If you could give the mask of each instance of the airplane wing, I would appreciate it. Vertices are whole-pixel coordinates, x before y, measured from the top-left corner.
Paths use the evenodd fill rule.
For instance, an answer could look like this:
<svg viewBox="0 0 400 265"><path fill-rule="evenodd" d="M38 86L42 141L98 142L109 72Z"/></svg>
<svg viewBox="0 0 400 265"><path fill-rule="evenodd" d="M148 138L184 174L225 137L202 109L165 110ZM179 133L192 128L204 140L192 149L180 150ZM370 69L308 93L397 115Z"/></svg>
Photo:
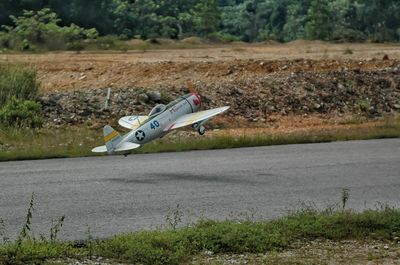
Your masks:
<svg viewBox="0 0 400 265"><path fill-rule="evenodd" d="M169 126L168 125L164 131L168 131L179 128L199 122L206 120L223 112L230 108L226 106L227 107L222 107L204 111L197 112L189 114L184 115L180 117L176 120Z"/></svg>
<svg viewBox="0 0 400 265"><path fill-rule="evenodd" d="M128 129L133 130L137 128L147 119L148 119L148 116L128 116L120 118L118 122L120 126L121 126Z"/></svg>

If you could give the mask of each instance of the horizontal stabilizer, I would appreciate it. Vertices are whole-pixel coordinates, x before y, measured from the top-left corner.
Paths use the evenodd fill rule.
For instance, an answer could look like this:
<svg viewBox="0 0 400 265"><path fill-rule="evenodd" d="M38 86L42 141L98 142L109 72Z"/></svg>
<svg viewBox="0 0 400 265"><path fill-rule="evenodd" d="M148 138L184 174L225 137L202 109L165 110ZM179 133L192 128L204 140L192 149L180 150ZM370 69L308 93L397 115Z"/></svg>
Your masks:
<svg viewBox="0 0 400 265"><path fill-rule="evenodd" d="M141 146L138 144L127 142L125 142L123 143L114 150L117 151L126 151L138 148Z"/></svg>
<svg viewBox="0 0 400 265"><path fill-rule="evenodd" d="M138 148L140 145L128 142L125 142L115 148L114 152L126 151ZM92 152L97 153L103 153L107 152L107 150L106 146L100 146L93 149L92 148Z"/></svg>
<svg viewBox="0 0 400 265"><path fill-rule="evenodd" d="M107 149L105 145L101 146L100 146L92 149L92 152L97 153L102 153L107 152Z"/></svg>

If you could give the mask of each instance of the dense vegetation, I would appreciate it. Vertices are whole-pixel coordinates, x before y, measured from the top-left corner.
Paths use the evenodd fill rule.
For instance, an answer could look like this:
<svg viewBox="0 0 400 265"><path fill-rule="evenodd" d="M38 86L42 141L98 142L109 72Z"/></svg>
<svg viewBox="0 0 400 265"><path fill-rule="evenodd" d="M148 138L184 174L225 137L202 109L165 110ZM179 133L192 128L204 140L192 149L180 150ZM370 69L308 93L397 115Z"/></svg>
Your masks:
<svg viewBox="0 0 400 265"><path fill-rule="evenodd" d="M41 112L41 107L40 103L36 102L39 88L39 83L37 80L37 74L35 70L21 65L5 64L0 64L0 128L4 127L25 128L25 127L32 128L39 127L42 125Z"/></svg>
<svg viewBox="0 0 400 265"><path fill-rule="evenodd" d="M3 106L6 102L10 100L14 97L24 100L31 99L36 99L38 93L39 87L39 83L37 80L37 74L35 70L21 65L11 64L0 64L0 106Z"/></svg>
<svg viewBox="0 0 400 265"><path fill-rule="evenodd" d="M9 0L0 2L0 25L7 25L1 30L9 32L25 30L18 26L23 21L28 22L34 14L23 10L31 10L37 11L48 8L55 12L60 19L47 10L48 37L55 36L61 42L68 42L77 38L95 38L97 31L102 35L115 35L121 38L139 38L146 39L162 37L176 39L192 36L197 36L226 41L234 40L253 41L273 40L278 41L290 41L296 39L310 39L348 41L372 41L379 42L400 40L400 2L396 0L336 0L332 1L324 0L90 0L86 1L78 0L65 1L57 0ZM88 33L80 28L91 29Z"/></svg>

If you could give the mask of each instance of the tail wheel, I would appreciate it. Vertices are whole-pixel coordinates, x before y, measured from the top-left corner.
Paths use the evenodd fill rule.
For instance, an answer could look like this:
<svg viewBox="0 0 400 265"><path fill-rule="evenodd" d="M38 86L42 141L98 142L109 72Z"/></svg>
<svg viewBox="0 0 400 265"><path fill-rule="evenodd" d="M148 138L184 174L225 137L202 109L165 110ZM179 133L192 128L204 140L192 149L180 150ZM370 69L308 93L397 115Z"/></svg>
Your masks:
<svg viewBox="0 0 400 265"><path fill-rule="evenodd" d="M204 126L200 126L198 130L198 132L200 135L204 135L206 130Z"/></svg>

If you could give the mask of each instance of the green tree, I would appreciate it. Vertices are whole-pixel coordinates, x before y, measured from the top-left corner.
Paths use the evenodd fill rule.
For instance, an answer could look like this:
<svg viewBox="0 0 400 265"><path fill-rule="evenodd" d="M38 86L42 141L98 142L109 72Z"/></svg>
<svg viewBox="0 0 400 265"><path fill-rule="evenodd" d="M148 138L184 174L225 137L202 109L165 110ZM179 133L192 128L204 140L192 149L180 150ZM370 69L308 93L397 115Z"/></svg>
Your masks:
<svg viewBox="0 0 400 265"><path fill-rule="evenodd" d="M309 8L309 4L310 4L308 0L300 0L298 1L292 1L292 3L287 6L286 24L283 27L283 33L282 31L284 41L289 41L297 39L305 39L305 27L307 15Z"/></svg>
<svg viewBox="0 0 400 265"><path fill-rule="evenodd" d="M243 4L238 5L221 7L221 32L224 34L228 34L239 37L240 38L244 40L246 38L244 38L246 27L246 22L243 18L244 8L244 4Z"/></svg>
<svg viewBox="0 0 400 265"><path fill-rule="evenodd" d="M331 39L338 41L364 41L366 38L366 34L364 34L359 20L357 14L357 9L356 2L347 0L337 0L330 3L329 8L331 15L332 34Z"/></svg>
<svg viewBox="0 0 400 265"><path fill-rule="evenodd" d="M270 17L270 24L271 34L270 38L275 40L282 41L284 40L283 32L283 28L286 22L286 18L287 12L286 5L287 5L286 1L277 1L273 6L273 10Z"/></svg>
<svg viewBox="0 0 400 265"><path fill-rule="evenodd" d="M367 34L368 38L374 41L379 42L387 41L396 39L397 35L397 31L400 26L400 3L395 0L366 0L361 3L356 2L357 9L357 13L359 22L362 26L363 31Z"/></svg>
<svg viewBox="0 0 400 265"><path fill-rule="evenodd" d="M115 7L113 4L113 0L71 0L67 1L63 0L48 0L44 7L50 8L56 12L60 17L63 21L61 25L66 25L75 24L81 27L86 28L95 28L102 34L113 34L113 21L112 17L113 11Z"/></svg>
<svg viewBox="0 0 400 265"><path fill-rule="evenodd" d="M219 34L246 41L259 41L267 39L282 41L288 41L300 38L347 41L355 41L370 40L379 42L400 40L400 0L394 0L243 0L85 0L0 0L0 25L13 26L15 19L25 15L24 10L35 12L48 8L55 12L57 21L50 17L47 24L70 27L71 24L77 25L69 32L77 32L79 28L96 28L101 35L116 35L126 38L139 37L144 39L161 37L178 38L194 35L206 37L215 32ZM31 32L27 39L35 38L39 42L43 37L43 31L30 28L26 24L26 29ZM0 33L0 45L7 46L10 42L4 37L4 33Z"/></svg>
<svg viewBox="0 0 400 265"><path fill-rule="evenodd" d="M310 39L329 40L331 31L330 18L330 14L328 8L328 2L325 0L311 0L311 6L308 12L307 18L307 22L305 26L306 35Z"/></svg>
<svg viewBox="0 0 400 265"><path fill-rule="evenodd" d="M6 28L9 41L11 47L24 50L31 49L35 46L43 46L50 49L58 49L67 48L68 43L79 40L96 38L98 35L97 30L93 29L86 30L77 26L77 25L72 24L68 27L61 27L57 24L61 21L56 14L47 8L43 9L38 11L24 11L22 16L16 17L11 15L11 18L15 25L14 27L8 26Z"/></svg>
<svg viewBox="0 0 400 265"><path fill-rule="evenodd" d="M203 36L207 36L212 33L217 32L221 18L220 12L218 8L217 1L215 0L205 0L200 2L196 4L193 10L193 17L195 28L199 34Z"/></svg>

